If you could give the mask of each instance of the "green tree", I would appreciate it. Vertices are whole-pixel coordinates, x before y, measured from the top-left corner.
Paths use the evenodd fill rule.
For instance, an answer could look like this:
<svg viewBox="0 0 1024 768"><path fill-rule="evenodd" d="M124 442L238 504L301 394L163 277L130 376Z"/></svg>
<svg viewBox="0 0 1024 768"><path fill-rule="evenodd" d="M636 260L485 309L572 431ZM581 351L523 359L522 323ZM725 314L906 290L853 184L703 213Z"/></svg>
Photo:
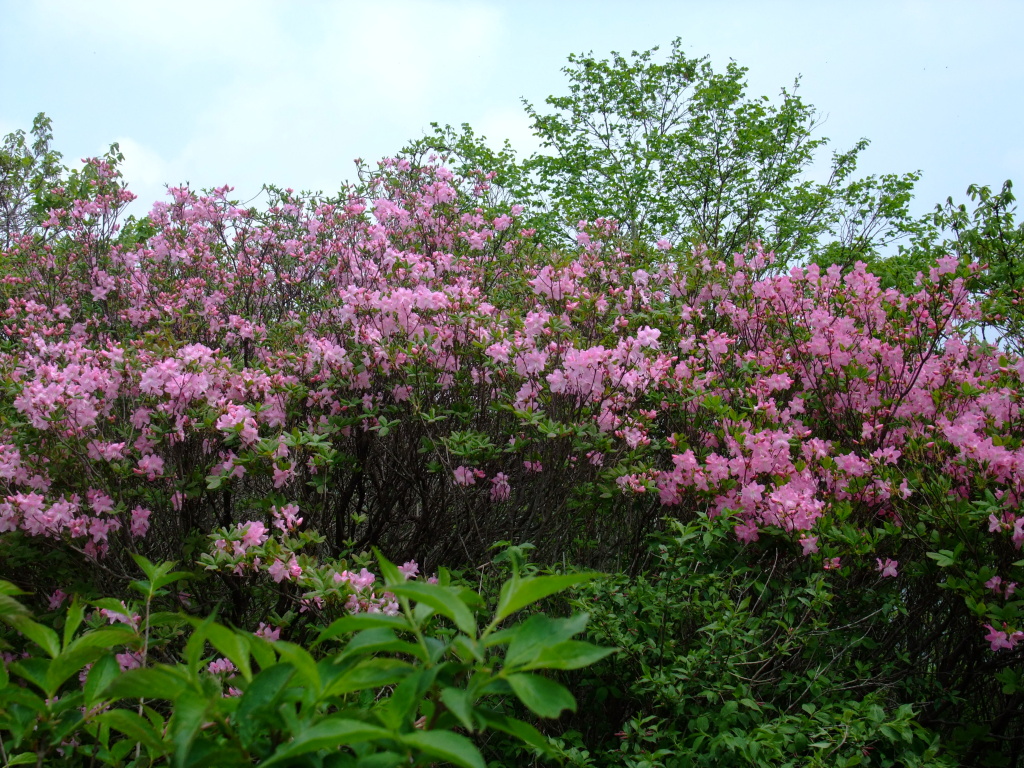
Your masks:
<svg viewBox="0 0 1024 768"><path fill-rule="evenodd" d="M51 120L41 112L35 119L28 137L22 129L7 135L0 146L0 250L8 251L15 238L39 224L40 204L51 188L57 186L65 169L61 163L61 154L50 147L53 138Z"/></svg>
<svg viewBox="0 0 1024 768"><path fill-rule="evenodd" d="M829 139L813 135L820 124L819 113L792 91L783 90L779 101L746 95L745 69L731 62L724 72L715 72L707 58L687 58L676 39L664 63L655 60L656 48L626 57L613 52L610 59L596 59L593 54L572 55L563 71L569 80L568 94L546 98L550 114L524 102L544 151L519 161L509 144L494 152L465 124L461 131L435 125L434 134L406 148L410 154L441 153L462 170L477 168L493 174L493 184L519 201L532 201L536 214L532 223L552 241L572 230L578 220L612 216L635 243L651 243L660 238L707 247L726 256L755 240L776 251L781 260L810 259L848 264L879 254L891 243L918 230L907 209L917 173L854 178L859 155L869 144L863 139L848 151L833 153L829 177L823 184L808 177L811 166Z"/></svg>

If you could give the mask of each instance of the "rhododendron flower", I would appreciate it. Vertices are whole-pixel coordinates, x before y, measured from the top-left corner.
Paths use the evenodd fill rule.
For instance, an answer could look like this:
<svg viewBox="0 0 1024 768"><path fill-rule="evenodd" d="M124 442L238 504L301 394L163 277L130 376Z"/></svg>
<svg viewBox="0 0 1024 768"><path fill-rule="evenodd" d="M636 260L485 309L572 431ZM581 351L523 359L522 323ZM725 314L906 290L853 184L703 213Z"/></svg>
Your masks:
<svg viewBox="0 0 1024 768"><path fill-rule="evenodd" d="M150 510L137 505L131 512L131 521L129 530L132 536L140 537L145 536L149 528L149 518L152 513Z"/></svg>
<svg viewBox="0 0 1024 768"><path fill-rule="evenodd" d="M897 576L897 571L898 561L887 558L884 562L881 558L876 558L877 568L882 578L889 578Z"/></svg>
<svg viewBox="0 0 1024 768"><path fill-rule="evenodd" d="M1012 650L1024 637L1024 632L1018 631L1011 633L1005 631L995 630L990 624L986 624L985 627L989 630L989 634L985 636L985 640L989 642L992 651L997 651L1003 649ZM1004 623L1004 630L1007 628Z"/></svg>
<svg viewBox="0 0 1024 768"><path fill-rule="evenodd" d="M261 545L267 541L268 537L268 533L267 529L263 523L259 521L249 521L244 524L243 535L241 541L244 547L257 546Z"/></svg>
<svg viewBox="0 0 1024 768"><path fill-rule="evenodd" d="M145 475L147 480L152 481L162 474L164 469L164 460L160 457L151 453L139 459L135 473Z"/></svg>
<svg viewBox="0 0 1024 768"><path fill-rule="evenodd" d="M267 626L269 625L261 621L258 628L254 634L269 641L275 641L280 639L280 628Z"/></svg>
<svg viewBox="0 0 1024 768"><path fill-rule="evenodd" d="M397 570L407 579L411 579L415 578L419 571L419 565L414 561L409 561L397 567Z"/></svg>
<svg viewBox="0 0 1024 768"><path fill-rule="evenodd" d="M132 669L136 669L140 667L142 662L142 655L138 652L131 651L123 653L115 654L115 658L119 665L121 673Z"/></svg>
<svg viewBox="0 0 1024 768"><path fill-rule="evenodd" d="M804 556L808 556L819 551L818 540L820 539L816 536L801 536L800 541L799 542L802 548L802 553Z"/></svg>
<svg viewBox="0 0 1024 768"><path fill-rule="evenodd" d="M824 561L823 566L823 570L835 570L841 567L840 561L840 557L833 557Z"/></svg>
<svg viewBox="0 0 1024 768"><path fill-rule="evenodd" d="M67 596L61 589L57 589L49 596L49 606L50 610L55 610L62 605Z"/></svg>
<svg viewBox="0 0 1024 768"><path fill-rule="evenodd" d="M739 541L745 544L759 540L758 527L754 522L749 521L734 526L734 531Z"/></svg>
<svg viewBox="0 0 1024 768"><path fill-rule="evenodd" d="M492 502L500 502L508 499L510 495L510 485L508 477L505 473L499 472L491 480L492 486L490 496Z"/></svg>
<svg viewBox="0 0 1024 768"><path fill-rule="evenodd" d="M221 658L210 662L206 670L212 674L232 673L236 671L236 667L229 659Z"/></svg>
<svg viewBox="0 0 1024 768"><path fill-rule="evenodd" d="M459 466L454 471L454 477L456 484L463 486L467 486L475 484L476 478L473 470L464 466Z"/></svg>
<svg viewBox="0 0 1024 768"><path fill-rule="evenodd" d="M295 504L288 504L281 507L273 507L272 512L274 519L274 526L284 533L293 532L303 522L303 518L298 517L299 507Z"/></svg>

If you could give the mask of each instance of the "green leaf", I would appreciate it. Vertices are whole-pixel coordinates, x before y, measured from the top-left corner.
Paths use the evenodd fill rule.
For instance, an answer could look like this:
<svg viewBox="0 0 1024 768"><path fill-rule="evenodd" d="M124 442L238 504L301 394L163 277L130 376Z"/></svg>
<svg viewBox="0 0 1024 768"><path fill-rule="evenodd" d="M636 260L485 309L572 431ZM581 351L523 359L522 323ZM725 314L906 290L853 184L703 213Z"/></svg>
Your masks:
<svg viewBox="0 0 1024 768"><path fill-rule="evenodd" d="M376 628L364 630L355 635L343 651L342 657L359 654L364 655L382 652L391 652L408 654L425 662L424 649L420 645L406 641L400 640L391 628Z"/></svg>
<svg viewBox="0 0 1024 768"><path fill-rule="evenodd" d="M522 623L501 632L500 639L508 642L508 648L505 655L505 668L513 667L532 662L544 649L569 639L584 630L589 617L585 612L568 618L550 618L543 614L535 614ZM497 633L488 638L488 645L500 637Z"/></svg>
<svg viewBox="0 0 1024 768"><path fill-rule="evenodd" d="M166 743L150 722L133 711L126 709L111 709L100 714L96 717L97 721L123 733L133 740L146 746L152 756L162 756L171 752L171 745Z"/></svg>
<svg viewBox="0 0 1024 768"><path fill-rule="evenodd" d="M322 690L322 682L316 662L308 652L300 646L286 641L275 641L274 646L279 653L281 660L291 663L299 677L299 684L309 689L314 698L319 698Z"/></svg>
<svg viewBox="0 0 1024 768"><path fill-rule="evenodd" d="M601 577L598 573L572 574L518 578L514 578L505 582L502 587L494 620L495 624L515 612L533 603L571 587Z"/></svg>
<svg viewBox="0 0 1024 768"><path fill-rule="evenodd" d="M68 608L63 633L63 644L66 649L68 647L75 633L83 621L85 608L83 603L76 596Z"/></svg>
<svg viewBox="0 0 1024 768"><path fill-rule="evenodd" d="M60 641L55 631L24 616L17 615L12 617L2 617L23 635L37 644L52 658L56 657L60 652Z"/></svg>
<svg viewBox="0 0 1024 768"><path fill-rule="evenodd" d="M322 631L313 644L314 647L325 641L343 634L353 633L364 629L387 628L398 630L406 629L411 631L412 627L404 616L390 616L383 614L374 614L360 613L339 618Z"/></svg>
<svg viewBox="0 0 1024 768"><path fill-rule="evenodd" d="M531 663L524 665L522 669L552 669L569 670L581 668L590 665L615 652L615 648L603 648L584 641L567 640L544 649Z"/></svg>
<svg viewBox="0 0 1024 768"><path fill-rule="evenodd" d="M472 715L474 703L467 690L457 688L447 687L441 690L441 699L449 711L453 713L465 729L471 733L475 731Z"/></svg>
<svg viewBox="0 0 1024 768"><path fill-rule="evenodd" d="M79 672L83 667L101 656L106 652L106 648L92 647L87 647L66 650L50 663L46 676L47 696L53 696L67 679Z"/></svg>
<svg viewBox="0 0 1024 768"><path fill-rule="evenodd" d="M232 662L246 681L250 681L252 677L249 648L246 636L215 622L211 622L205 625L207 638L212 645L222 654ZM201 622L196 622L197 626Z"/></svg>
<svg viewBox="0 0 1024 768"><path fill-rule="evenodd" d="M372 740L389 738L392 734L383 728L357 720L338 717L333 717L324 720L296 735L293 741L280 746L272 757L260 764L265 768L288 761L297 756L324 749L334 750L341 746L359 743Z"/></svg>
<svg viewBox="0 0 1024 768"><path fill-rule="evenodd" d="M153 698L174 701L184 692L187 686L187 680L183 677L183 673L176 668L161 666L128 670L112 680L100 694L102 698L117 699L126 698L137 699L148 699Z"/></svg>
<svg viewBox="0 0 1024 768"><path fill-rule="evenodd" d="M5 764L5 766L12 766L36 764L38 760L38 756L35 753L29 752L13 755Z"/></svg>
<svg viewBox="0 0 1024 768"><path fill-rule="evenodd" d="M515 737L534 748L543 754L550 756L555 756L556 752L548 740L533 726L520 720L489 710L478 707L474 711L476 719L481 723L482 727L491 728Z"/></svg>
<svg viewBox="0 0 1024 768"><path fill-rule="evenodd" d="M186 767L192 744L198 731L207 720L207 711L210 703L206 698L192 690L183 690L175 699L175 707L168 728L174 744L174 764L180 768Z"/></svg>
<svg viewBox="0 0 1024 768"><path fill-rule="evenodd" d="M264 722L257 716L273 709L285 689L294 672L294 668L289 664L278 664L264 669L253 678L241 698L234 716L243 745L248 749L265 727Z"/></svg>
<svg viewBox="0 0 1024 768"><path fill-rule="evenodd" d="M400 736L402 743L420 751L436 759L445 761L464 768L486 768L482 755L474 744L467 737L448 731L417 731Z"/></svg>
<svg viewBox="0 0 1024 768"><path fill-rule="evenodd" d="M120 667L112 653L108 653L94 662L87 676L84 688L84 700L87 707L92 708L100 699L101 693L121 674Z"/></svg>
<svg viewBox="0 0 1024 768"><path fill-rule="evenodd" d="M470 637L475 638L477 631L476 622L473 614L457 595L456 591L451 588L419 582L406 582L390 587L390 591L397 596L415 600L428 605L437 612L452 620L456 627Z"/></svg>
<svg viewBox="0 0 1024 768"><path fill-rule="evenodd" d="M547 718L558 718L563 710L576 711L576 703L574 697L565 687L558 683L538 675L528 674L514 674L506 676L507 681L523 704L539 716Z"/></svg>
<svg viewBox="0 0 1024 768"><path fill-rule="evenodd" d="M414 670L411 664L395 659L373 657L361 662L350 670L328 684L323 693L323 698L327 698L341 695L370 688L379 688L395 684L401 681Z"/></svg>

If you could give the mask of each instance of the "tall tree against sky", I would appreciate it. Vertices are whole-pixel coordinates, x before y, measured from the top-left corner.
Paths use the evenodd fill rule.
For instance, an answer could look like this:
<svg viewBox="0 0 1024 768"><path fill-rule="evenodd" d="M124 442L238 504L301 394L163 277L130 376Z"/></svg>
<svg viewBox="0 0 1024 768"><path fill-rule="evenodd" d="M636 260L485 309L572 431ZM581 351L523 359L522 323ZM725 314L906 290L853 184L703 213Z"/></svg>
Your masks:
<svg viewBox="0 0 1024 768"><path fill-rule="evenodd" d="M677 38L662 62L657 49L600 59L591 54L572 55L563 71L568 79L568 94L546 98L550 113L523 101L543 150L517 163L511 146L495 153L465 125L461 132L436 126L434 135L412 146L413 151L428 149L451 155L466 168L476 166L496 172L496 180L520 200L531 199L543 213L538 220L541 231L571 233L576 221L614 217L632 240L650 243L661 238L705 246L716 253L731 254L758 240L787 260L795 255L846 265L878 255L890 244L919 229L907 210L918 173L856 176L857 159L869 143L863 139L847 150L834 152L827 180L815 181L808 172L829 140L817 134L821 115L797 95L799 80L776 100L746 94L745 69L731 61L724 72L715 72L708 58L687 58Z"/></svg>

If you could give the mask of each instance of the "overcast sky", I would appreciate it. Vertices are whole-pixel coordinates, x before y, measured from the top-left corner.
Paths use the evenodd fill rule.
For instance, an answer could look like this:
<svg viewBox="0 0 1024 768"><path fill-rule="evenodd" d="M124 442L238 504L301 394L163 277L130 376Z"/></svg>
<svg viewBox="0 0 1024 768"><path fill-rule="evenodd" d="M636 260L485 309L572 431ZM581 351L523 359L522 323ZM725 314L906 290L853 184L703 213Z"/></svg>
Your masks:
<svg viewBox="0 0 1024 768"><path fill-rule="evenodd" d="M335 190L353 175L352 159L385 157L428 130L430 122L471 125L480 133L530 152L535 146L520 98L539 106L547 95L566 92L566 79L560 71L569 53L644 50L680 37L687 56L708 56L719 71L732 59L748 69L749 94L774 96L801 75L801 95L828 118L818 132L842 150L863 136L873 141L860 163L865 174L922 170L915 209L922 213L950 195L960 199L971 182L999 185L1007 178L1024 180L1024 77L1018 36L1024 27L1024 2L949 2L927 1L796 2L533 0L463 2L459 0L275 1L0 0L0 134L29 126L40 110L53 118L56 144L69 164L120 142L129 184L147 205L162 195L165 183L190 182L195 188L231 184L245 200L266 181L299 189Z"/></svg>

